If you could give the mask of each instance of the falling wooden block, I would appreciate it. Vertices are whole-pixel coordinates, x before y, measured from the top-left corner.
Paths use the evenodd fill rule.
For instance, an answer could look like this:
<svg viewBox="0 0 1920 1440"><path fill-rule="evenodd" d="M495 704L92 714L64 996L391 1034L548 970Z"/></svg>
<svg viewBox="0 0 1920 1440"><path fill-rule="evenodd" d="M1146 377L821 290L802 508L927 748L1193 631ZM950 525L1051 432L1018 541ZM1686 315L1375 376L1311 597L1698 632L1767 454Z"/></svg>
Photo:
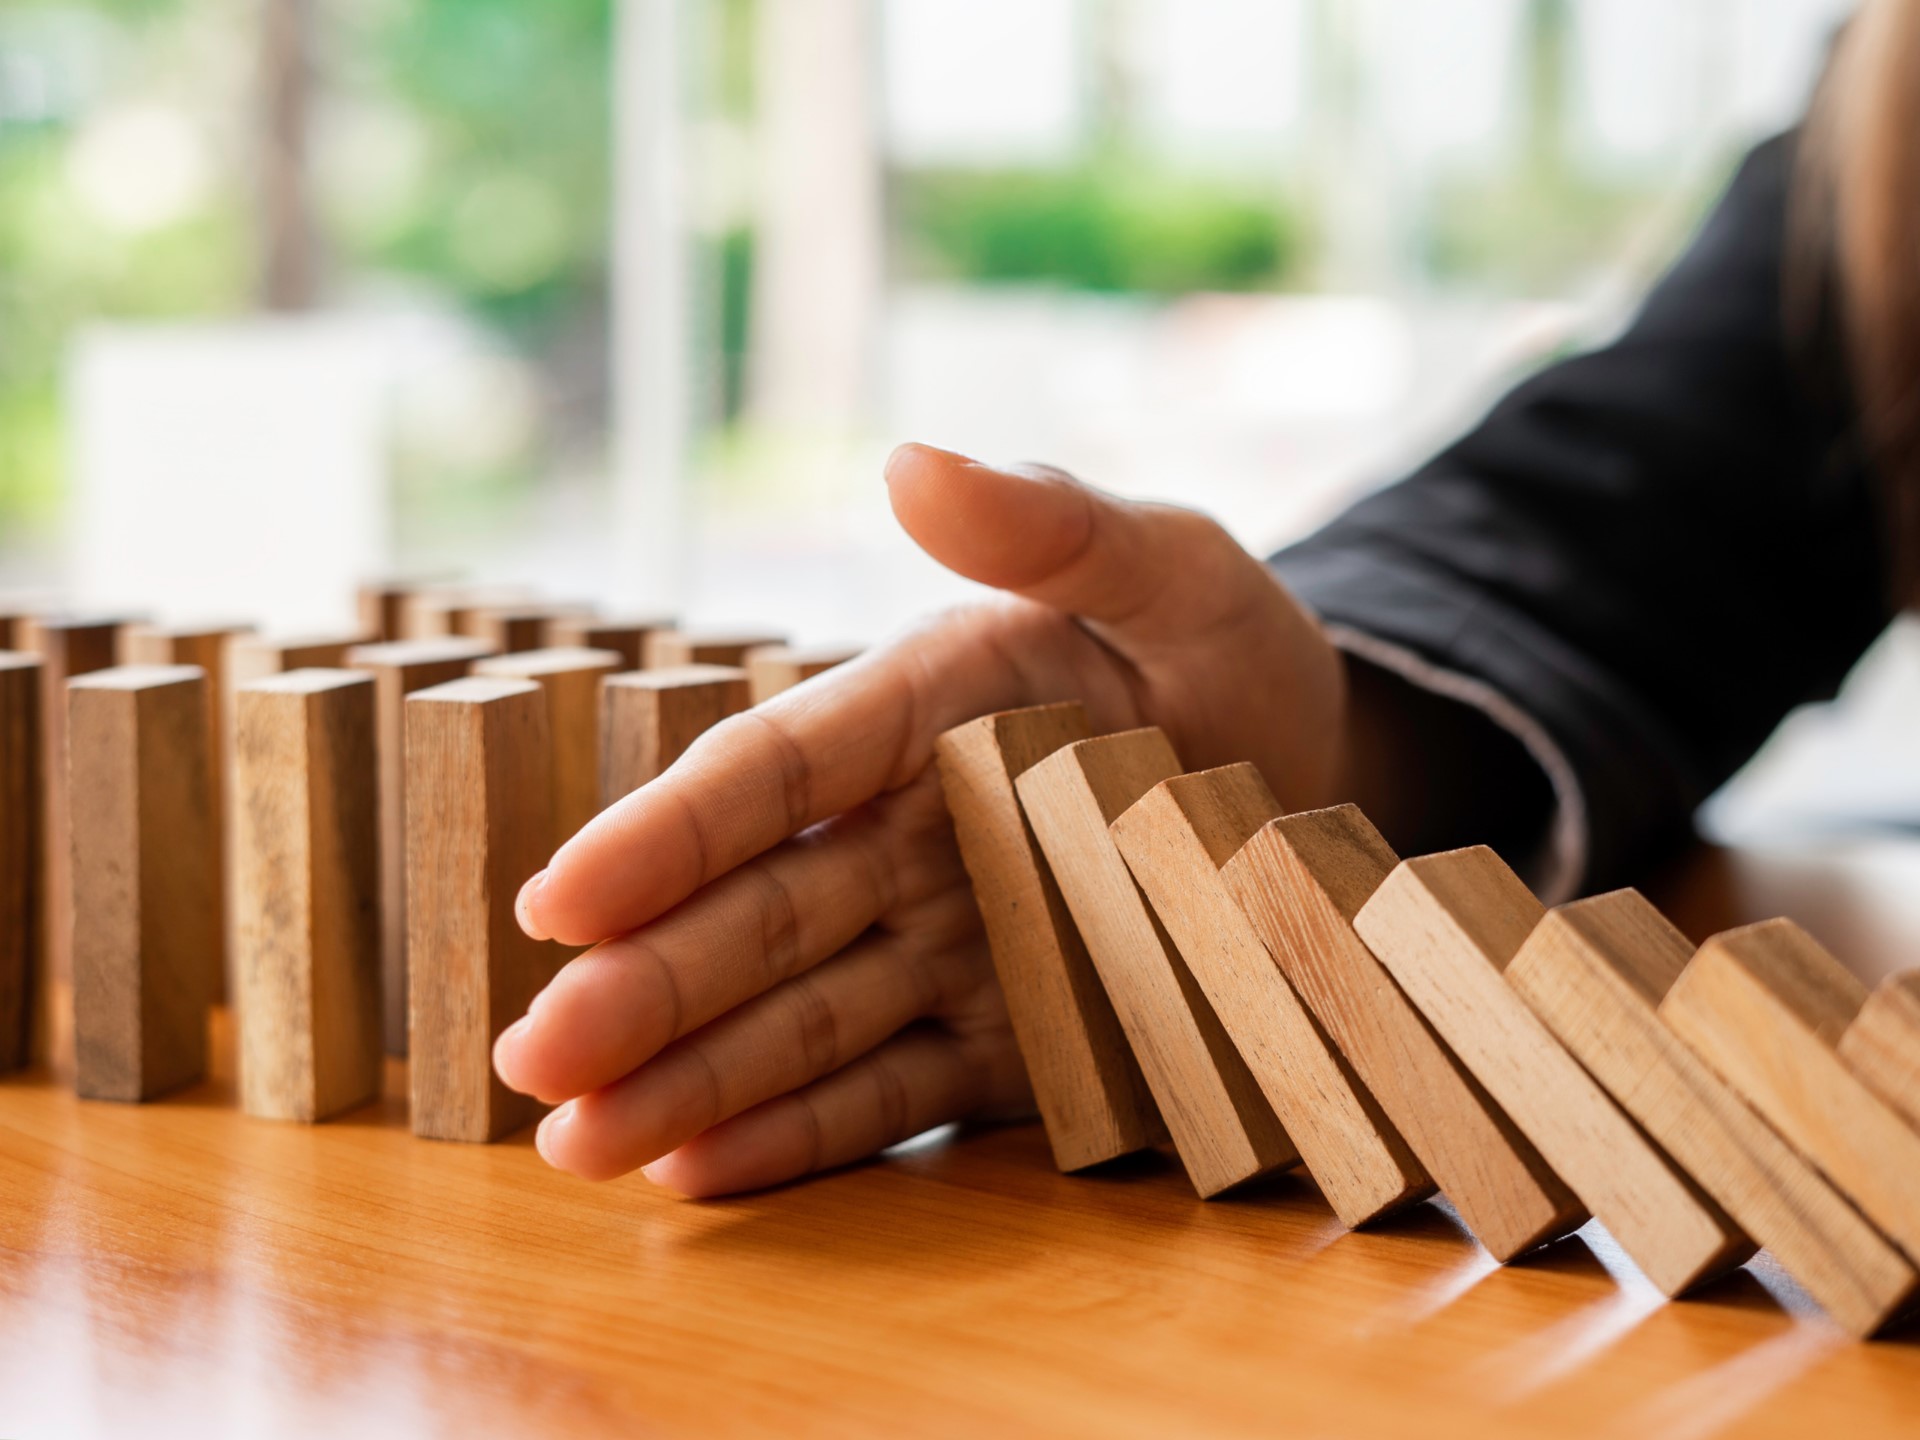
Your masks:
<svg viewBox="0 0 1920 1440"><path fill-rule="evenodd" d="M726 666L693 665L609 675L602 688L602 722L601 794L603 806L611 804L665 772L705 730L750 707L748 679L744 670Z"/></svg>
<svg viewBox="0 0 1920 1440"><path fill-rule="evenodd" d="M310 669L246 684L238 690L235 740L237 913L236 983L242 1105L250 1115L306 1122L321 1120L379 1098L382 1073L378 790L375 757L375 679L343 670Z"/></svg>
<svg viewBox="0 0 1920 1440"><path fill-rule="evenodd" d="M416 1135L486 1143L518 1129L537 1115L536 1101L506 1089L491 1069L491 1044L554 976L563 954L555 946L526 937L512 910L519 886L546 862L552 830L551 746L546 731L546 692L531 680L474 676L416 692L407 699L408 952L410 968L412 1125Z"/></svg>
<svg viewBox="0 0 1920 1440"><path fill-rule="evenodd" d="M1789 920L1777 919L1715 935L1700 948L1658 1008L1661 1018L1913 1260L1920 1260L1920 1135L1853 1073L1835 1048L1866 1002L1866 988L1806 932Z"/></svg>
<svg viewBox="0 0 1920 1440"><path fill-rule="evenodd" d="M990 715L945 732L935 744L941 779L962 855L983 920L998 977L1058 1169L1072 1172L1161 1142L1168 1134L1117 1016L1019 806L1016 777L1064 746L1091 737L1084 707L1074 702Z"/></svg>
<svg viewBox="0 0 1920 1440"><path fill-rule="evenodd" d="M348 652L347 666L374 676L376 744L379 793L381 876L381 963L385 1048L388 1055L407 1055L408 1002L406 944L406 831L405 700L411 693L465 677L474 662L494 652L485 642L459 636L358 646Z"/></svg>
<svg viewBox="0 0 1920 1440"><path fill-rule="evenodd" d="M1659 1152L1571 1057L1503 978L1503 971L1546 912L1493 850L1475 847L1402 862L1360 910L1355 929L1453 1052L1659 1289L1671 1297L1742 1264L1754 1248L1733 1222Z"/></svg>
<svg viewBox="0 0 1920 1440"><path fill-rule="evenodd" d="M1648 901L1629 889L1564 906L1546 915L1507 967L1507 980L1568 1049L1642 1127L1842 1325L1857 1336L1872 1334L1909 1303L1920 1281L1912 1266L1725 1084L1658 1016L1657 1008L1687 966L1694 948Z"/></svg>
<svg viewBox="0 0 1920 1440"><path fill-rule="evenodd" d="M1329 1203L1349 1229L1432 1194L1432 1180L1379 1105L1316 1024L1248 918L1220 867L1282 810L1255 766L1239 764L1162 781L1113 821L1110 830L1121 854Z"/></svg>
<svg viewBox="0 0 1920 1440"><path fill-rule="evenodd" d="M659 630L649 634L644 641L643 652L644 669L659 669L696 664L717 665L744 668L748 653L754 649L785 644L784 637L756 633L690 632L678 630Z"/></svg>
<svg viewBox="0 0 1920 1440"><path fill-rule="evenodd" d="M1587 1210L1480 1086L1459 1066L1352 928L1353 919L1398 863L1398 857L1357 807L1343 806L1274 819L1254 833L1222 869L1244 911L1303 1000L1480 1242L1501 1262L1583 1225Z"/></svg>
<svg viewBox="0 0 1920 1440"><path fill-rule="evenodd" d="M673 629L675 622L670 618L610 619L583 614L556 616L549 625L547 645L552 648L582 648L611 650L621 655L623 672L643 667L645 638L656 631Z"/></svg>
<svg viewBox="0 0 1920 1440"><path fill-rule="evenodd" d="M220 879L213 841L212 793L204 740L209 700L204 673L196 667L134 666L83 675L68 684L73 883L73 990L76 1091L85 1098L144 1101L199 1079L205 1070L208 1013L217 977L212 961L218 943L215 898Z"/></svg>
<svg viewBox="0 0 1920 1440"><path fill-rule="evenodd" d="M41 831L43 827L40 662L35 656L0 650L0 1075L26 1067L34 1059L42 870Z"/></svg>
<svg viewBox="0 0 1920 1440"><path fill-rule="evenodd" d="M1839 1041L1839 1053L1868 1088L1915 1127L1920 1129L1920 970L1889 976L1868 998Z"/></svg>
<svg viewBox="0 0 1920 1440"><path fill-rule="evenodd" d="M550 854L585 825L601 810L601 681L617 672L621 658L612 651L547 649L493 657L474 663L473 674L535 681L546 690L554 825L550 838Z"/></svg>
<svg viewBox="0 0 1920 1440"><path fill-rule="evenodd" d="M745 658L752 703L756 705L819 674L852 660L861 653L859 647L826 647L804 648L781 645L766 645L749 650Z"/></svg>
<svg viewBox="0 0 1920 1440"><path fill-rule="evenodd" d="M1180 773L1181 766L1163 732L1150 728L1071 743L1036 763L1014 779L1020 802L1194 1185L1203 1197L1298 1160L1298 1153L1201 989L1170 942L1109 833L1108 826L1153 786Z"/></svg>

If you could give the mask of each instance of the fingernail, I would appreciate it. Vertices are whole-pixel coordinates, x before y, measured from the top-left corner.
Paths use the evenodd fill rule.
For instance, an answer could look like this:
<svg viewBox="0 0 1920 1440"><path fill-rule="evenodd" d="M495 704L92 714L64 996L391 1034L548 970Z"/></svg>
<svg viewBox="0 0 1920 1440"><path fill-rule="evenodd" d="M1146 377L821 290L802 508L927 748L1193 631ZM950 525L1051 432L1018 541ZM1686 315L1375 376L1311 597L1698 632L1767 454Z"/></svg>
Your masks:
<svg viewBox="0 0 1920 1440"><path fill-rule="evenodd" d="M515 912L518 922L525 933L536 940L548 940L552 937L541 929L533 914L533 906L542 890L548 873L544 868L527 880L519 890L515 904Z"/></svg>
<svg viewBox="0 0 1920 1440"><path fill-rule="evenodd" d="M510 1088L518 1090L519 1086L514 1075L516 1052L532 1028L533 1016L529 1014L514 1022L504 1030L496 1040L493 1051L494 1068L500 1079Z"/></svg>
<svg viewBox="0 0 1920 1440"><path fill-rule="evenodd" d="M548 1114L539 1124L536 1130L535 1142L537 1151L547 1163L555 1168L563 1168L555 1158L552 1147L558 1133L573 1122L575 1115L574 1103L570 1101L561 1105Z"/></svg>

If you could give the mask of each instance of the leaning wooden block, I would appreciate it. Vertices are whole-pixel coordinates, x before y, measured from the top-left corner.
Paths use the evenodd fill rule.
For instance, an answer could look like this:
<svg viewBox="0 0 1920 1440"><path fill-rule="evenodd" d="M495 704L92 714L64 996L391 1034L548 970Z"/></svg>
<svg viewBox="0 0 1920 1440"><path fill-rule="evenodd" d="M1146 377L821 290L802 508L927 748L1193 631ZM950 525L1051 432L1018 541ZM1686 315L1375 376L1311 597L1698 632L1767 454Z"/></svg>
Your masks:
<svg viewBox="0 0 1920 1440"><path fill-rule="evenodd" d="M348 667L371 674L375 685L376 747L379 793L381 876L381 967L386 1054L407 1055L406 873L405 700L411 693L466 676L473 662L494 653L487 643L461 636L357 646L347 654Z"/></svg>
<svg viewBox="0 0 1920 1440"><path fill-rule="evenodd" d="M555 616L548 628L547 645L554 648L583 648L613 650L621 656L623 672L642 668L645 638L656 631L673 629L675 622L667 617L631 619L603 618L583 614Z"/></svg>
<svg viewBox="0 0 1920 1440"><path fill-rule="evenodd" d="M1147 903L1108 831L1111 823L1153 786L1180 773L1182 767L1162 731L1150 728L1067 744L1019 775L1014 784L1026 815L1198 1194L1209 1197L1247 1179L1297 1162L1297 1152L1249 1069Z"/></svg>
<svg viewBox="0 0 1920 1440"><path fill-rule="evenodd" d="M417 692L407 699L408 956L410 965L412 1126L417 1135L475 1142L497 1140L535 1118L537 1102L506 1089L491 1070L492 1043L554 975L563 956L557 947L528 938L514 919L513 905L519 886L545 863L550 849L552 791L545 691L532 681L473 676Z"/></svg>
<svg viewBox="0 0 1920 1440"><path fill-rule="evenodd" d="M205 1069L208 1013L215 985L217 860L213 846L212 795L204 742L208 696L204 674L196 667L120 667L79 677L68 684L73 883L73 985L76 1091L85 1098L144 1101L199 1079Z"/></svg>
<svg viewBox="0 0 1920 1440"><path fill-rule="evenodd" d="M645 669L657 669L695 664L721 665L744 668L748 653L757 648L784 644L784 637L757 633L691 632L676 630L661 630L649 634L645 639L643 657Z"/></svg>
<svg viewBox="0 0 1920 1440"><path fill-rule="evenodd" d="M1889 976L1868 999L1840 1039L1838 1052L1867 1087L1914 1126L1920 1129L1920 970Z"/></svg>
<svg viewBox="0 0 1920 1440"><path fill-rule="evenodd" d="M824 647L806 648L783 645L769 645L753 648L745 657L752 703L756 705L819 674L855 659L860 653L859 647Z"/></svg>
<svg viewBox="0 0 1920 1440"><path fill-rule="evenodd" d="M663 774L704 732L722 720L746 710L750 703L747 674L741 669L727 666L691 665L608 676L602 690L602 723L601 798L607 806Z"/></svg>
<svg viewBox="0 0 1920 1440"><path fill-rule="evenodd" d="M610 651L546 649L493 657L475 663L474 675L534 680L546 690L554 825L549 850L556 849L597 815L601 808L601 683L618 670L620 656Z"/></svg>
<svg viewBox="0 0 1920 1440"><path fill-rule="evenodd" d="M1910 1302L1920 1275L1751 1109L1658 1017L1657 1007L1685 970L1694 948L1644 897L1629 889L1568 905L1548 913L1506 969L1507 980L1569 1050L1639 1124L1841 1324L1856 1335L1871 1335Z"/></svg>
<svg viewBox="0 0 1920 1440"><path fill-rule="evenodd" d="M1836 1051L1837 1044L1866 1002L1866 988L1806 932L1789 920L1777 919L1715 935L1700 948L1660 1005L1659 1015L1911 1259L1920 1260L1920 1135L1858 1079Z"/></svg>
<svg viewBox="0 0 1920 1440"><path fill-rule="evenodd" d="M369 675L314 668L246 684L238 691L236 742L237 987L241 1104L250 1115L306 1122L322 1120L378 1098L382 1072L378 795L375 756L375 681Z"/></svg>
<svg viewBox="0 0 1920 1440"><path fill-rule="evenodd" d="M35 656L0 650L0 1075L26 1067L33 1059L40 940L42 793L40 663Z"/></svg>
<svg viewBox="0 0 1920 1440"><path fill-rule="evenodd" d="M1503 971L1546 912L1517 876L1486 846L1402 862L1356 916L1356 931L1460 1060L1660 1290L1671 1297L1738 1266L1754 1251L1750 1242L1720 1208L1671 1165L1570 1056L1503 978Z"/></svg>
<svg viewBox="0 0 1920 1440"><path fill-rule="evenodd" d="M1278 817L1281 808L1255 766L1240 764L1164 780L1113 821L1110 830L1126 862L1337 1216L1351 1228L1432 1194L1432 1180L1371 1094L1316 1025L1238 902L1221 868L1261 826Z"/></svg>
<svg viewBox="0 0 1920 1440"><path fill-rule="evenodd" d="M1058 1168L1071 1172L1158 1143L1168 1137L1151 1092L1021 809L1015 787L1017 777L1063 746L1091 737L1083 706L1070 702L990 715L943 733L935 747L941 778L963 860L984 922L996 971Z"/></svg>
<svg viewBox="0 0 1920 1440"><path fill-rule="evenodd" d="M1357 807L1347 805L1275 819L1258 830L1221 870L1253 925L1305 1003L1471 1229L1495 1258L1503 1261L1579 1227L1588 1217L1584 1206L1479 1085L1465 1073L1353 930L1353 919L1398 863L1398 857Z"/></svg>

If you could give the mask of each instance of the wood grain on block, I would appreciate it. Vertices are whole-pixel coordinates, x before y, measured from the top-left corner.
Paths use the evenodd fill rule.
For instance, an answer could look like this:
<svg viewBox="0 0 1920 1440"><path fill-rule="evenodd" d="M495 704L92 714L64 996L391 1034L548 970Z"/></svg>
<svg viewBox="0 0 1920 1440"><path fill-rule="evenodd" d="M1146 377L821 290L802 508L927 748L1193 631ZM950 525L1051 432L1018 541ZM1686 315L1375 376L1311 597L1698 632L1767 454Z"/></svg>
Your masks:
<svg viewBox="0 0 1920 1440"><path fill-rule="evenodd" d="M378 1098L382 1074L378 786L375 756L375 679L367 674L312 668L250 683L239 689L236 723L237 999L242 1105L250 1115L306 1122L322 1120Z"/></svg>
<svg viewBox="0 0 1920 1440"><path fill-rule="evenodd" d="M1247 916L1220 867L1282 810L1256 767L1239 764L1163 780L1115 820L1110 828L1121 854L1335 1213L1350 1229L1433 1193L1433 1181L1379 1105L1315 1022Z"/></svg>
<svg viewBox="0 0 1920 1440"><path fill-rule="evenodd" d="M1353 919L1398 863L1398 857L1357 807L1345 805L1276 819L1260 828L1222 868L1243 909L1308 1007L1481 1243L1501 1262L1579 1227L1588 1218L1585 1208L1488 1094L1464 1071L1353 930Z"/></svg>
<svg viewBox="0 0 1920 1440"><path fill-rule="evenodd" d="M357 646L347 654L348 667L371 674L375 684L376 748L379 792L381 888L381 960L383 1024L386 1053L402 1058L407 1052L408 1005L406 943L405 700L411 693L465 677L474 662L494 652L487 643L461 636Z"/></svg>
<svg viewBox="0 0 1920 1440"><path fill-rule="evenodd" d="M644 669L659 669L696 664L731 666L744 669L748 653L754 649L785 644L785 637L758 633L692 632L674 629L654 631L646 637L643 647Z"/></svg>
<svg viewBox="0 0 1920 1440"><path fill-rule="evenodd" d="M87 1098L145 1101L199 1079L205 1071L208 1015L217 978L212 963L217 940L214 898L221 879L213 846L212 794L204 741L209 694L203 672L196 667L119 667L79 677L68 684L73 884L73 989L76 1092Z"/></svg>
<svg viewBox="0 0 1920 1440"><path fill-rule="evenodd" d="M1020 808L1015 778L1065 745L1089 738L1092 732L1082 705L1072 702L990 715L945 732L936 743L937 762L961 853L986 928L991 954L1058 1169L1072 1172L1160 1142L1168 1134L1117 1016Z"/></svg>
<svg viewBox="0 0 1920 1440"><path fill-rule="evenodd" d="M796 647L785 645L768 645L755 648L747 653L745 660L752 703L756 705L807 680L856 658L861 652L859 647Z"/></svg>
<svg viewBox="0 0 1920 1440"><path fill-rule="evenodd" d="M26 1067L34 1059L38 983L43 825L40 660L24 653L0 650L0 1075Z"/></svg>
<svg viewBox="0 0 1920 1440"><path fill-rule="evenodd" d="M548 628L548 645L555 648L583 648L613 650L622 657L622 671L638 670L644 663L645 638L655 631L672 629L676 623L670 618L602 618L584 614L556 616Z"/></svg>
<svg viewBox="0 0 1920 1440"><path fill-rule="evenodd" d="M508 1090L492 1072L491 1047L501 1030L519 1016L557 971L563 952L524 935L512 910L518 887L547 861L552 826L551 746L546 731L546 692L530 680L472 676L418 692L407 699L408 956L410 965L412 1126L417 1135L482 1143L500 1138L536 1118L537 1102Z"/></svg>
<svg viewBox="0 0 1920 1440"><path fill-rule="evenodd" d="M549 852L559 847L598 814L601 807L601 688L603 680L619 671L620 658L615 652L586 649L546 649L499 656L476 662L473 674L532 680L546 690L554 825Z"/></svg>
<svg viewBox="0 0 1920 1440"><path fill-rule="evenodd" d="M1739 1265L1753 1252L1751 1243L1721 1209L1676 1169L1603 1092L1503 978L1504 970L1546 912L1493 850L1475 847L1402 862L1360 910L1355 930L1454 1053L1658 1288L1671 1297Z"/></svg>
<svg viewBox="0 0 1920 1440"><path fill-rule="evenodd" d="M1909 1303L1920 1280L1911 1265L1658 1017L1657 1008L1688 964L1694 948L1646 899L1628 889L1567 905L1547 914L1506 969L1507 980L1569 1050L1635 1120L1845 1328L1862 1337L1877 1330Z"/></svg>
<svg viewBox="0 0 1920 1440"><path fill-rule="evenodd" d="M602 721L601 797L607 806L661 775L706 731L721 721L750 707L748 677L742 669L727 666L691 665L610 675L601 689Z"/></svg>
<svg viewBox="0 0 1920 1440"><path fill-rule="evenodd" d="M1298 1154L1256 1081L1142 894L1109 832L1110 823L1155 785L1180 773L1182 767L1163 732L1150 728L1070 743L1037 762L1014 780L1022 806L1198 1194L1211 1196L1250 1178L1298 1162Z"/></svg>
<svg viewBox="0 0 1920 1440"><path fill-rule="evenodd" d="M1920 1260L1920 1135L1858 1078L1836 1051L1840 1040L1866 1002L1866 988L1801 927L1779 918L1716 935L1702 945L1660 1005L1660 1016L1911 1259Z"/></svg>
<svg viewBox="0 0 1920 1440"><path fill-rule="evenodd" d="M1916 1127L1920 1129L1920 970L1890 976L1870 995L1839 1041L1840 1055L1869 1089Z"/></svg>

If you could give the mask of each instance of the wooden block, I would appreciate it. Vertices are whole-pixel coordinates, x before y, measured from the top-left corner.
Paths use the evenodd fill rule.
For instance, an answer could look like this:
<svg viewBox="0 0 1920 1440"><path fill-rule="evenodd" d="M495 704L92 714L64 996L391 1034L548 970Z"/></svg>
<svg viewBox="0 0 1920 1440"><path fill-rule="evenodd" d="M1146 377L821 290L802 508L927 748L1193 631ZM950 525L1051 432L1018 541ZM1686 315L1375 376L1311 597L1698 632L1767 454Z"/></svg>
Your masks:
<svg viewBox="0 0 1920 1440"><path fill-rule="evenodd" d="M1920 1135L1853 1073L1837 1052L1838 1042L1866 1003L1866 988L1798 925L1781 918L1714 935L1700 948L1660 1005L1659 1013L1725 1080L1913 1260L1920 1260Z"/></svg>
<svg viewBox="0 0 1920 1440"><path fill-rule="evenodd" d="M555 624L561 618L578 619L585 610L583 606L536 605L521 603L513 605L486 605L469 610L463 622L461 633L487 643L501 654L516 653L546 648L581 648L577 647L557 647L552 635Z"/></svg>
<svg viewBox="0 0 1920 1440"><path fill-rule="evenodd" d="M1256 767L1239 764L1162 781L1112 822L1110 829L1121 854L1335 1213L1350 1229L1433 1193L1432 1180L1378 1104L1315 1023L1244 912L1220 868L1260 828L1282 812Z"/></svg>
<svg viewBox="0 0 1920 1440"><path fill-rule="evenodd" d="M1839 1041L1839 1053L1868 1088L1915 1127L1920 1129L1920 970L1889 976L1868 998Z"/></svg>
<svg viewBox="0 0 1920 1440"><path fill-rule="evenodd" d="M675 622L670 618L610 619L583 614L555 616L548 627L547 645L552 648L583 648L613 650L622 657L621 670L626 671L641 669L644 659L644 644L647 636L655 631L673 629Z"/></svg>
<svg viewBox="0 0 1920 1440"><path fill-rule="evenodd" d="M444 590L449 582L443 579L412 578L371 581L361 584L356 591L356 619L358 627L368 638L368 643L394 642L407 637L407 607L412 597L427 590Z"/></svg>
<svg viewBox="0 0 1920 1440"><path fill-rule="evenodd" d="M491 1047L501 1030L519 1016L559 968L559 947L529 939L514 920L513 905L519 886L547 861L551 828L551 746L546 731L546 692L530 680L473 676L417 692L407 699L408 954L410 963L412 1127L420 1136L476 1142L497 1140L536 1117L537 1102L506 1089L491 1070Z"/></svg>
<svg viewBox="0 0 1920 1440"><path fill-rule="evenodd" d="M24 1068L34 1060L42 873L41 831L43 825L40 660L22 653L0 650L0 1075Z"/></svg>
<svg viewBox="0 0 1920 1440"><path fill-rule="evenodd" d="M407 1054L408 1004L406 943L405 700L411 693L465 677L474 662L494 653L487 643L459 636L358 646L348 652L348 667L371 673L375 683L376 748L379 792L381 891L381 962L384 1044L388 1055L403 1057Z"/></svg>
<svg viewBox="0 0 1920 1440"><path fill-rule="evenodd" d="M662 630L649 633L643 644L644 669L660 669L696 664L718 665L744 668L748 652L757 648L784 644L784 637L757 633L691 632L676 630Z"/></svg>
<svg viewBox="0 0 1920 1440"><path fill-rule="evenodd" d="M1016 777L1062 747L1092 735L1083 706L1072 702L990 715L945 732L935 744L941 779L961 852L986 929L992 957L1058 1169L1070 1172L1162 1142L1168 1133L1114 1010L1018 803Z"/></svg>
<svg viewBox="0 0 1920 1440"><path fill-rule="evenodd" d="M1518 878L1489 848L1473 848L1401 862L1357 914L1356 931L1454 1053L1660 1290L1671 1297L1742 1264L1754 1248L1734 1223L1659 1152L1570 1056L1503 978L1503 971L1546 912Z"/></svg>
<svg viewBox="0 0 1920 1440"><path fill-rule="evenodd" d="M601 798L607 806L663 774L702 733L723 720L750 707L747 672L732 666L693 665L609 675L601 691L602 721Z"/></svg>
<svg viewBox="0 0 1920 1440"><path fill-rule="evenodd" d="M205 1070L208 1014L215 984L217 860L214 849L211 786L204 741L209 701L204 673L196 667L138 666L85 674L68 683L73 885L73 988L76 1091L85 1098L144 1101L199 1079Z"/></svg>
<svg viewBox="0 0 1920 1440"><path fill-rule="evenodd" d="M766 645L749 650L745 658L752 703L756 705L819 674L856 658L861 652L859 647L823 647L805 648L782 645Z"/></svg>
<svg viewBox="0 0 1920 1440"><path fill-rule="evenodd" d="M553 787L551 853L591 820L601 810L601 682L618 670L620 658L614 651L549 649L497 656L474 663L474 675L527 679L539 683L547 693L548 734L551 746L550 773Z"/></svg>
<svg viewBox="0 0 1920 1440"><path fill-rule="evenodd" d="M1222 869L1242 908L1303 1000L1470 1228L1495 1258L1503 1261L1578 1228L1588 1217L1584 1206L1480 1086L1460 1067L1352 928L1353 919L1398 863L1398 857L1357 807L1347 805L1275 819L1259 829Z"/></svg>
<svg viewBox="0 0 1920 1440"><path fill-rule="evenodd" d="M236 754L237 957L236 976L242 1105L250 1115L305 1122L321 1120L379 1098L382 1073L378 803L375 755L375 680L366 674L311 668L249 683L238 691Z"/></svg>
<svg viewBox="0 0 1920 1440"><path fill-rule="evenodd" d="M1014 780L1021 804L1194 1185L1203 1197L1298 1160L1297 1152L1254 1078L1136 884L1107 827L1153 786L1180 773L1180 764L1163 732L1150 728L1070 743L1033 765Z"/></svg>
<svg viewBox="0 0 1920 1440"><path fill-rule="evenodd" d="M360 632L295 636L236 634L229 640L227 659L229 688L300 669L319 668L340 668L344 665L348 651L358 645L369 643L369 636Z"/></svg>
<svg viewBox="0 0 1920 1440"><path fill-rule="evenodd" d="M401 639L424 639L469 635L475 613L489 607L524 606L535 604L534 594L525 587L458 583L438 583L418 587L401 602Z"/></svg>
<svg viewBox="0 0 1920 1440"><path fill-rule="evenodd" d="M1628 889L1560 907L1538 925L1505 971L1508 981L1570 1051L1640 1125L1842 1325L1858 1336L1870 1335L1904 1307L1920 1285L1920 1275L1700 1059L1658 1016L1657 1008L1686 967L1694 948L1644 897Z"/></svg>

